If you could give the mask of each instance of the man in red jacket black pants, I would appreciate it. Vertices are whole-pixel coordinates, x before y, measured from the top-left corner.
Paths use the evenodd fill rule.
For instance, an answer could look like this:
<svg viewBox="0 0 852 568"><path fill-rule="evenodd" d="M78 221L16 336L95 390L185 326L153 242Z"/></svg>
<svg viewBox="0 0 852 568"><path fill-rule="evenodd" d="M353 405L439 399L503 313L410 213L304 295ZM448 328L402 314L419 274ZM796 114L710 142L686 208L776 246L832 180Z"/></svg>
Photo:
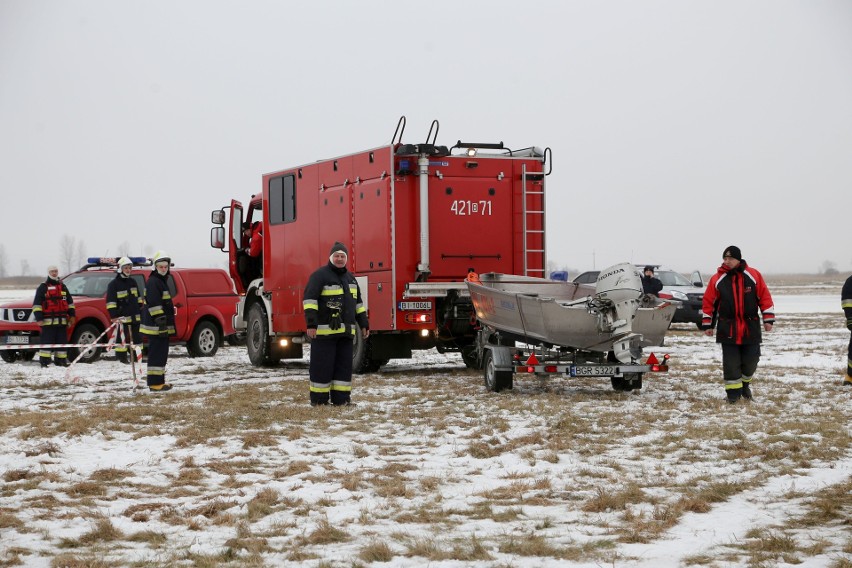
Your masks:
<svg viewBox="0 0 852 568"><path fill-rule="evenodd" d="M704 295L702 328L707 336L712 336L714 324L716 328L716 342L722 345L724 385L728 402L735 403L741 398L752 400L751 383L759 362L762 330L771 331L775 322L774 305L768 288L761 274L744 260L738 246L728 246L723 253L723 262L709 282Z"/></svg>

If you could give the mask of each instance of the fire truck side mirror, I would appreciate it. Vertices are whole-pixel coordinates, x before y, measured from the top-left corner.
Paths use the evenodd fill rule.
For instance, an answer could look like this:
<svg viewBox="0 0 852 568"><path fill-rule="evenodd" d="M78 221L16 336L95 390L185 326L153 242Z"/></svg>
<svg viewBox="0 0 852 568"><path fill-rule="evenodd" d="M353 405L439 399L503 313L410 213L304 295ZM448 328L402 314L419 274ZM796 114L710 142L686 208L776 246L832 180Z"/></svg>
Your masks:
<svg viewBox="0 0 852 568"><path fill-rule="evenodd" d="M225 218L226 218L224 210L221 209L212 211L211 216L211 220L213 224L219 225L223 225L225 222Z"/></svg>
<svg viewBox="0 0 852 568"><path fill-rule="evenodd" d="M210 240L212 248L217 248L223 250L225 246L225 228L221 226L211 228L211 236Z"/></svg>

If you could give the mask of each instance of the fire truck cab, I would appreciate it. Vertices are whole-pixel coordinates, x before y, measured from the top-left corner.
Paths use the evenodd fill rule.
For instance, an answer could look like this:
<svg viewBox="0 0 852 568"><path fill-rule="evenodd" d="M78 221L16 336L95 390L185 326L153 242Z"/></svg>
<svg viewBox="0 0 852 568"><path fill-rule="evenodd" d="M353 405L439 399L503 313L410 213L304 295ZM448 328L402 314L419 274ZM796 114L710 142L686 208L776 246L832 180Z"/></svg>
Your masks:
<svg viewBox="0 0 852 568"><path fill-rule="evenodd" d="M229 271L241 298L233 326L246 332L247 353L253 365L277 364L281 359L301 358L306 328L302 304L304 288L312 271L328 262L329 249L336 240L349 247L348 269L357 277L368 312L371 333L366 342L355 333L354 367L358 372L375 371L392 358L410 358L413 350L435 348L441 351L459 351L467 365L475 365L474 346L476 323L465 282L468 272L496 272L544 277L545 269L545 178L551 166L551 151L533 147L513 151L500 143L471 143L459 141L451 147L436 145L439 123L434 120L424 143L402 143L406 117L401 117L390 145L263 174L261 190L244 205L236 200L212 213L211 245L229 253ZM255 234L262 234L261 258L249 256L251 228L257 223Z"/></svg>

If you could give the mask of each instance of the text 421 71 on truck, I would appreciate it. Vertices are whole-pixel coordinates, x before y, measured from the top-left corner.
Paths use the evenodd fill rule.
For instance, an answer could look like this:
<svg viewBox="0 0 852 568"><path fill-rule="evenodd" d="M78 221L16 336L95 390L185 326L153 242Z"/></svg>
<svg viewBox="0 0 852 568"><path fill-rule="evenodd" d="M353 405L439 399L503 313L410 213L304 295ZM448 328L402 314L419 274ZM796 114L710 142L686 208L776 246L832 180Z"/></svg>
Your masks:
<svg viewBox="0 0 852 568"><path fill-rule="evenodd" d="M260 189L245 205L236 200L212 213L211 245L229 253L231 277L242 296L238 311L236 329L245 329L248 354L253 365L275 364L282 359L301 358L306 328L301 297L311 272L328 261L328 248L338 240L349 249L348 269L357 276L369 317L371 334L365 341L355 332L354 368L359 371L375 371L392 358L411 358L412 350L436 347L439 351L459 351L467 364L474 367L475 318L464 279L470 271L543 276L545 265L545 178L549 171L551 151L533 147L510 149L501 143L457 142L451 146L437 144L438 122L434 120L423 143L402 143L406 119L401 117L390 144L339 157L276 170L262 176ZM252 257L249 240L255 228L262 234L261 258Z"/></svg>
<svg viewBox="0 0 852 568"><path fill-rule="evenodd" d="M233 322L238 298L230 277L223 269L173 268L170 272L170 286L176 308L176 335L171 337L174 343L185 344L190 356L213 356L226 338L234 336ZM107 287L116 274L118 257L90 258L85 266L62 279L73 298L76 311L76 323L69 331L70 344L92 344L111 324L106 304ZM40 342L39 327L32 314L32 298L0 306L0 348L0 357L7 362L32 359ZM142 257L133 257L134 266L131 275L137 281L144 297L145 281L151 270L151 261ZM80 361L89 363L99 359L103 349L87 350ZM68 354L74 360L81 351L72 348ZM99 342L105 343L108 337L104 336Z"/></svg>

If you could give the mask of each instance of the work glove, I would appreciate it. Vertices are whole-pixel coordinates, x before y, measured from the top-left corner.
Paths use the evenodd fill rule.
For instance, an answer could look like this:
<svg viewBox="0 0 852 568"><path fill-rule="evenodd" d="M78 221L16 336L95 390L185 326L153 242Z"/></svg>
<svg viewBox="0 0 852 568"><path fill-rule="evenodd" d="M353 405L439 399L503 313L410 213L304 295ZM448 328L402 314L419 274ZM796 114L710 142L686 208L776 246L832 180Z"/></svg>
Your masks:
<svg viewBox="0 0 852 568"><path fill-rule="evenodd" d="M331 317L329 326L331 330L336 330L341 328L341 320L339 311L334 311Z"/></svg>

